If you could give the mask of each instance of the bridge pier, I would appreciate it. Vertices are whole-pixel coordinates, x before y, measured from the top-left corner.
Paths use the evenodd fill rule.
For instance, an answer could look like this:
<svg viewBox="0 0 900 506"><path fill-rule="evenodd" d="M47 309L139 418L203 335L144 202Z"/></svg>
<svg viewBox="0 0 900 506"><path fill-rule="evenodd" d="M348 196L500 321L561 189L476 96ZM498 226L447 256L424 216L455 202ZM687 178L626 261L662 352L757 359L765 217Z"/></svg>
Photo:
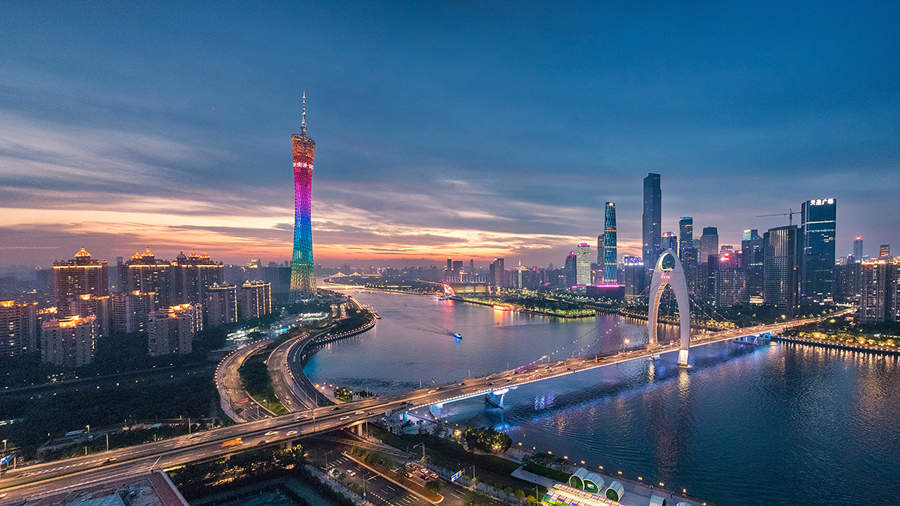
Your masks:
<svg viewBox="0 0 900 506"><path fill-rule="evenodd" d="M682 266L674 252L671 248L666 250L659 256L652 276L649 294L648 321L648 349L652 350L659 345L657 333L660 300L667 285L671 287L676 297L679 315L679 324L680 342L678 359L677 363L679 367L690 367L688 361L690 342L690 300L686 280ZM670 268L664 266L664 260L670 257L674 265Z"/></svg>

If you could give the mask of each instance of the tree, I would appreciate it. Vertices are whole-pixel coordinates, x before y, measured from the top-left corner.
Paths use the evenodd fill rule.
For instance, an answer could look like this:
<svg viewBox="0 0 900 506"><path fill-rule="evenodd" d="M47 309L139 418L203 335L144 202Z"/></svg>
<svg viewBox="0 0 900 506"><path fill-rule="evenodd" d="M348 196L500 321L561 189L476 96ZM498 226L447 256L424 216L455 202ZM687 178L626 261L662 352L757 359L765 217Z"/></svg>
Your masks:
<svg viewBox="0 0 900 506"><path fill-rule="evenodd" d="M442 486L441 482L438 480L430 480L432 481L428 481L425 485L425 488L430 491L436 493L440 493Z"/></svg>

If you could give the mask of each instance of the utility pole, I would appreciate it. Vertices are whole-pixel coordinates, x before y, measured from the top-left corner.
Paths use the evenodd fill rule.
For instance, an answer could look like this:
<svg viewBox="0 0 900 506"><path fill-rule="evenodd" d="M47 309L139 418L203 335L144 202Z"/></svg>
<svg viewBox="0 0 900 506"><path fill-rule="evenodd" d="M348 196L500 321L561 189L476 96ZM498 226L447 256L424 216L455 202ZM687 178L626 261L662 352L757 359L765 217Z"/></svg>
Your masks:
<svg viewBox="0 0 900 506"><path fill-rule="evenodd" d="M105 435L106 443L106 452L110 451L109 450L109 434L108 431Z"/></svg>
<svg viewBox="0 0 900 506"><path fill-rule="evenodd" d="M191 433L191 422L189 416L187 419L187 423L188 435L192 434Z"/></svg>

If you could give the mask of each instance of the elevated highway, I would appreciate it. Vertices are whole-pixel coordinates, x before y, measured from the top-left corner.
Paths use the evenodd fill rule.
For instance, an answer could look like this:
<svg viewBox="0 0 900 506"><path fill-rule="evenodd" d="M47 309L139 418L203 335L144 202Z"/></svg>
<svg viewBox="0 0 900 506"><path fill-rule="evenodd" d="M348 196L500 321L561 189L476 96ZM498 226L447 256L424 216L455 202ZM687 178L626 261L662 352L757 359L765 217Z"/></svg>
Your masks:
<svg viewBox="0 0 900 506"><path fill-rule="evenodd" d="M514 387L678 350L680 345L676 342L650 348L629 349L611 355L573 358L531 366L525 370L509 370L434 388L425 388L394 396L367 399L312 409L281 416L262 419L223 428L97 454L24 467L6 472L0 479L0 491L8 493L4 501L34 497L49 491L102 480L115 476L157 468L166 469L190 462L217 457L259 446L286 443L310 435L350 426L382 416L387 412L400 412L421 407L451 402ZM726 331L699 336L691 340L691 346L703 346L744 336L776 331L818 321L825 317L818 317ZM223 448L223 443L241 437L242 444ZM830 318L843 313L836 313L826 316Z"/></svg>

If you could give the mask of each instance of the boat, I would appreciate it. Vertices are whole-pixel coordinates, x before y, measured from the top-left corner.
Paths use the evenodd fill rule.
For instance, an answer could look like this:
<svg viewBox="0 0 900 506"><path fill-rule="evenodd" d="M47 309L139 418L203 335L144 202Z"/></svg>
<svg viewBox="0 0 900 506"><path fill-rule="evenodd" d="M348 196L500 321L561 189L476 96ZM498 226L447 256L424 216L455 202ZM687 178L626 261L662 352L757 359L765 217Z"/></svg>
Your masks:
<svg viewBox="0 0 900 506"><path fill-rule="evenodd" d="M462 339L462 335L460 333L456 332L455 332L451 334L455 339L460 340Z"/></svg>
<svg viewBox="0 0 900 506"><path fill-rule="evenodd" d="M451 300L453 296L451 295L445 295L439 297L439 300L443 301L444 300Z"/></svg>

